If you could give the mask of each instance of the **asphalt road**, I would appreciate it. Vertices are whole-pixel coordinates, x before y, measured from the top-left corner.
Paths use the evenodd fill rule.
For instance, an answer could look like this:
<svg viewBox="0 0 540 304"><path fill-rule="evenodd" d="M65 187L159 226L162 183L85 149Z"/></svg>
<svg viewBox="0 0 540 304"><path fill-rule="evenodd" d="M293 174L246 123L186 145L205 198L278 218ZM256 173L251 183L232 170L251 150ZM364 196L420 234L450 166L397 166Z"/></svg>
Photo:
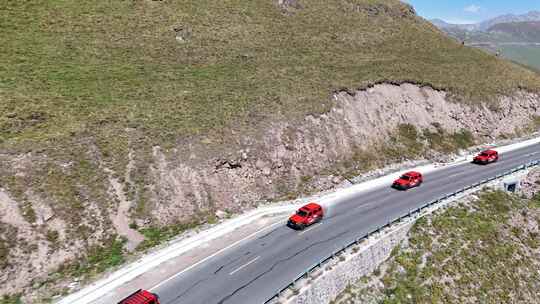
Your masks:
<svg viewBox="0 0 540 304"><path fill-rule="evenodd" d="M308 268L344 245L374 229L428 202L446 194L540 158L540 143L532 146L503 154L499 162L484 166L467 163L450 167L425 175L423 186L406 191L400 191L387 187L381 187L360 194L334 207L332 218L326 218L318 224L299 231L286 227L284 223L273 228L200 264L165 281L152 290L159 295L162 304L251 304L262 303L269 298L278 290Z"/></svg>

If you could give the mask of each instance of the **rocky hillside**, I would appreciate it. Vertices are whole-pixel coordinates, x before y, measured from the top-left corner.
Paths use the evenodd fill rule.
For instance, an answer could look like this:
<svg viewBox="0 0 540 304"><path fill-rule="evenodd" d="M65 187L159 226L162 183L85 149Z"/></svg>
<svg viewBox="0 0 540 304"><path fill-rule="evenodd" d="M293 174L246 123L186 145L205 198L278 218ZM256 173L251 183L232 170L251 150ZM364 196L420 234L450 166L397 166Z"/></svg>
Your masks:
<svg viewBox="0 0 540 304"><path fill-rule="evenodd" d="M34 1L0 4L0 67L0 289L0 295L21 296L29 304L70 290L73 276L86 280L122 262L129 251L146 249L194 225L214 221L216 211L239 212L265 201L280 200L331 187L345 178L388 162L450 153L473 144L531 132L540 126L540 77L534 73L483 52L460 45L417 16L412 7L393 0L272 1L118 1L98 3Z"/></svg>
<svg viewBox="0 0 540 304"><path fill-rule="evenodd" d="M372 274L347 289L334 303L339 304L385 303L538 303L540 296L540 170L536 170L530 174L524 185L523 197L511 196L501 192L488 192L463 202L439 214L430 216L422 220L409 232L408 240L394 250L391 258L385 262Z"/></svg>

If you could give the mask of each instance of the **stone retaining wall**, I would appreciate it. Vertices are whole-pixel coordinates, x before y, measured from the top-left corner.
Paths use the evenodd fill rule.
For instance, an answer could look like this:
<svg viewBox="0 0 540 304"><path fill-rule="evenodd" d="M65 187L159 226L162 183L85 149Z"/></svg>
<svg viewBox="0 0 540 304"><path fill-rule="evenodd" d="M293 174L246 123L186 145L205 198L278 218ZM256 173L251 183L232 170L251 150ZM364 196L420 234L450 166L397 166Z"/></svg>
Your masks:
<svg viewBox="0 0 540 304"><path fill-rule="evenodd" d="M322 269L317 270L310 274L309 278L297 284L302 286L297 286L298 290L287 299L284 299L277 303L298 304L328 304L347 288L347 286L354 283L363 276L367 275L374 271L382 262L389 258L392 251L402 240L406 239L407 234L413 224L412 222L398 226L393 230L381 236L375 236L361 244L355 248L354 247L327 264L322 266Z"/></svg>

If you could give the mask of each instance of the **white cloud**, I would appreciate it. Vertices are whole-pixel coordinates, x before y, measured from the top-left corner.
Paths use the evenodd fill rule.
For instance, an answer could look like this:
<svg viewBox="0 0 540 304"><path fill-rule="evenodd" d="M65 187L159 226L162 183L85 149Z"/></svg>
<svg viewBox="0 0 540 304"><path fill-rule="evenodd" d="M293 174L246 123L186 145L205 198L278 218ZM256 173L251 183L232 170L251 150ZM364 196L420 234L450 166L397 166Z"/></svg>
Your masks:
<svg viewBox="0 0 540 304"><path fill-rule="evenodd" d="M473 4L470 5L465 7L464 10L465 12L474 13L478 13L480 11L481 7L477 5Z"/></svg>
<svg viewBox="0 0 540 304"><path fill-rule="evenodd" d="M448 18L443 20L447 22L447 23L454 24L473 24L477 23L477 21L465 19L452 18Z"/></svg>

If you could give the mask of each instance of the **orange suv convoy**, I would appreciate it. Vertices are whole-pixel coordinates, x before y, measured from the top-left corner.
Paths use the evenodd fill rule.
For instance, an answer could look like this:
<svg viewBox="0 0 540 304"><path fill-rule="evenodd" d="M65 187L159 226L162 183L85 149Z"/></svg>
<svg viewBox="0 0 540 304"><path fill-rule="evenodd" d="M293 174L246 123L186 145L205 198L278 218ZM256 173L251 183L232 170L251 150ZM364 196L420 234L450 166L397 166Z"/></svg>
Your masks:
<svg viewBox="0 0 540 304"><path fill-rule="evenodd" d="M139 289L139 290L133 293L119 302L118 304L160 304L158 298L159 297L155 294L145 290Z"/></svg>
<svg viewBox="0 0 540 304"><path fill-rule="evenodd" d="M400 190L404 190L419 186L423 182L423 178L421 173L415 171L411 171L404 174L400 177L394 181L392 187Z"/></svg>
<svg viewBox="0 0 540 304"><path fill-rule="evenodd" d="M494 162L497 162L499 158L498 152L493 150L486 150L484 151L483 151L473 158L473 162L479 164L486 164Z"/></svg>
<svg viewBox="0 0 540 304"><path fill-rule="evenodd" d="M318 222L323 219L323 208L319 205L315 203L310 203L300 208L294 215L289 218L287 225L292 228L301 230L308 226Z"/></svg>

